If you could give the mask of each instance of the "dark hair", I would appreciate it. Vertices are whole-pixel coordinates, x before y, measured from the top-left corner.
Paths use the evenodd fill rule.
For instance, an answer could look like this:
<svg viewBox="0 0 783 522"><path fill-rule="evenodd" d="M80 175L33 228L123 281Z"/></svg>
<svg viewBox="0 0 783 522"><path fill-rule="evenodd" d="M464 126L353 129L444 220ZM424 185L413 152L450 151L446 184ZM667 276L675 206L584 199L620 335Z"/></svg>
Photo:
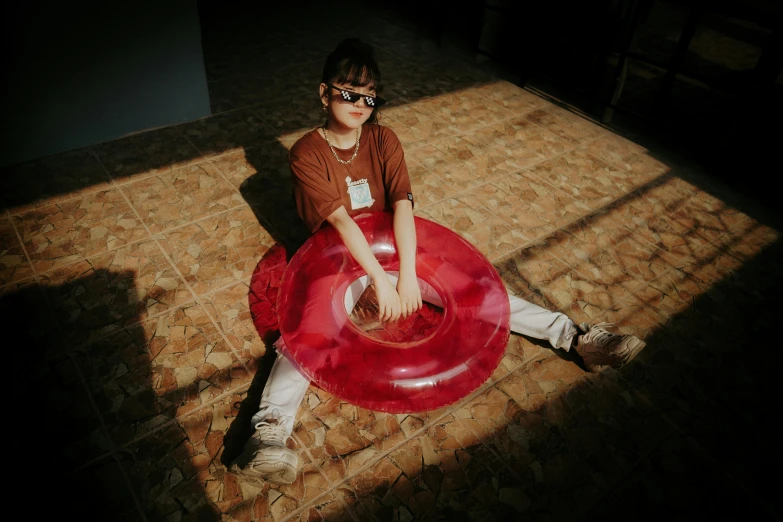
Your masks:
<svg viewBox="0 0 783 522"><path fill-rule="evenodd" d="M329 54L324 65L321 82L327 84L346 84L359 87L367 87L375 90L376 95L381 95L382 89L382 83L380 70L374 56L374 51L371 45L364 42L357 38L348 38L339 43L335 49ZM367 123L377 123L379 109L375 107Z"/></svg>

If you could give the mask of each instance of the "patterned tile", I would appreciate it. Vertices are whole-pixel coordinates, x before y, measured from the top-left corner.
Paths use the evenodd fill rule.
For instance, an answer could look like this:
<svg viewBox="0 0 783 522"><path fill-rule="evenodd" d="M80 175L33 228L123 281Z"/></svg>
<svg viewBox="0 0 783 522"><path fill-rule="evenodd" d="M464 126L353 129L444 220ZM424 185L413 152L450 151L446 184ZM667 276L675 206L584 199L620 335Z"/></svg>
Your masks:
<svg viewBox="0 0 783 522"><path fill-rule="evenodd" d="M762 223L756 222L752 220L747 220L733 230L728 236L720 239L718 244L729 248L732 255L744 261L748 261L753 259L770 247L778 243L781 235L780 231Z"/></svg>
<svg viewBox="0 0 783 522"><path fill-rule="evenodd" d="M411 177L411 187L416 200L417 208L421 210L450 197L457 195L468 187L469 183L460 187L441 182L444 176L427 170L421 170L419 174Z"/></svg>
<svg viewBox="0 0 783 522"><path fill-rule="evenodd" d="M442 142L437 142L436 145L424 145L410 149L406 149L406 162L412 159L421 166L429 170L437 168L447 168L459 166L462 160L459 156L452 154L450 150L445 150L440 146ZM408 165L409 169L412 165Z"/></svg>
<svg viewBox="0 0 783 522"><path fill-rule="evenodd" d="M673 216L687 226L697 235L709 241L715 241L723 235L731 232L744 224L748 216L723 202L712 197L708 197L704 194L696 194L685 203L680 211Z"/></svg>
<svg viewBox="0 0 783 522"><path fill-rule="evenodd" d="M214 311L214 317L222 331L226 336L234 350L236 350L243 362L256 360L266 352L266 347L259 333L253 323L249 304L250 290L247 284L239 283L214 293L202 301Z"/></svg>
<svg viewBox="0 0 783 522"><path fill-rule="evenodd" d="M163 233L160 243L184 278L198 295L204 295L238 281L249 284L251 275L261 257L275 242L258 223L252 211L247 206L205 218L179 228Z"/></svg>
<svg viewBox="0 0 783 522"><path fill-rule="evenodd" d="M512 114L516 115L523 114L539 109L551 107L550 104L538 96L518 86L506 81L490 81L475 90L490 100L502 106Z"/></svg>
<svg viewBox="0 0 783 522"><path fill-rule="evenodd" d="M0 287L31 277L34 272L31 264L18 237L12 222L4 216L0 218Z"/></svg>
<svg viewBox="0 0 783 522"><path fill-rule="evenodd" d="M585 220L572 223L563 231L556 232L558 240L551 248L551 253L569 264L585 276L597 283L610 286L620 286L630 292L640 285L635 276L641 271L636 268L641 265L649 268L654 249L649 245L636 241L626 229L620 226L605 214ZM668 265L658 268L656 264L654 268L662 272L667 269Z"/></svg>
<svg viewBox="0 0 783 522"><path fill-rule="evenodd" d="M216 115L178 126L181 132L201 153L203 157L219 155L239 149L249 148L274 139L277 134L252 112L246 109L227 113Z"/></svg>
<svg viewBox="0 0 783 522"><path fill-rule="evenodd" d="M576 323L587 321L601 311L612 306L625 297L632 295L621 285L612 283L610 284L597 282L591 277L587 277L574 268L568 271L556 271L556 277L540 287L540 292L544 302L544 308L565 313Z"/></svg>
<svg viewBox="0 0 783 522"><path fill-rule="evenodd" d="M243 195L244 199L249 200L247 195L262 189L290 187L290 172L288 162L288 151L277 142L261 143L247 151L225 155L212 161L213 166L222 173Z"/></svg>
<svg viewBox="0 0 783 522"><path fill-rule="evenodd" d="M710 241L698 232L695 225L683 218L683 214L680 209L673 211L664 206L653 203L641 197L630 200L629 208L622 210L627 213L629 219L624 224L633 230L635 235L643 239L658 248L682 260L692 259L698 250L703 249Z"/></svg>
<svg viewBox="0 0 783 522"><path fill-rule="evenodd" d="M633 190L624 171L611 166L581 150L575 149L536 166L535 171L536 175L592 209L600 208L625 195Z"/></svg>
<svg viewBox="0 0 783 522"><path fill-rule="evenodd" d="M5 206L13 214L23 213L38 207L47 206L58 201L81 196L93 192L104 191L110 188L110 180L103 168L88 149L80 149L26 162L12 167L4 173L0 182L0 192Z"/></svg>
<svg viewBox="0 0 783 522"><path fill-rule="evenodd" d="M79 198L39 208L14 216L14 224L21 236L26 250L37 273L43 273L72 263L80 259L113 250L149 237L148 232L119 190L112 189L104 191L91 193Z"/></svg>
<svg viewBox="0 0 783 522"><path fill-rule="evenodd" d="M600 322L612 323L615 327L617 333L634 335L644 340L655 337L664 326L661 316L640 303L633 298L629 298L618 303L610 308L595 316L592 321L593 323Z"/></svg>
<svg viewBox="0 0 783 522"><path fill-rule="evenodd" d="M430 114L448 123L458 132L468 132L504 119L508 117L506 109L500 105L488 100L474 89L467 89L460 91L447 93L422 101L412 104L416 109Z"/></svg>
<svg viewBox="0 0 783 522"><path fill-rule="evenodd" d="M296 212L292 196L292 188L288 163L288 151L277 142L272 142L249 150L242 154L228 155L214 160L215 167L220 170L239 191L243 200L251 207L255 215L255 219L265 230L279 241L299 244L310 235Z"/></svg>
<svg viewBox="0 0 783 522"><path fill-rule="evenodd" d="M406 150L431 143L451 136L454 132L449 122L440 118L425 113L406 105L385 110L384 124L390 127L397 135Z"/></svg>
<svg viewBox="0 0 783 522"><path fill-rule="evenodd" d="M493 214L490 209L486 208L479 199L471 195L467 195L454 198L450 198L434 204L427 207L424 213L431 219L458 233L469 229L476 224L491 218Z"/></svg>
<svg viewBox="0 0 783 522"><path fill-rule="evenodd" d="M114 180L118 182L124 182L134 178L171 170L196 162L202 161L201 154L187 140L176 127L167 127L137 134L124 138L94 146L92 150Z"/></svg>
<svg viewBox="0 0 783 522"><path fill-rule="evenodd" d="M212 323L209 313L214 311L193 303L175 309L161 316L124 329L90 345L79 354L78 363L94 401L115 443L121 446L145 435L151 430L210 402L220 395L248 384L251 379L244 367Z"/></svg>
<svg viewBox="0 0 783 522"><path fill-rule="evenodd" d="M143 241L51 271L41 278L48 301L52 307L69 349L77 348L86 342L100 338L109 333L192 300L193 296L154 241Z"/></svg>
<svg viewBox="0 0 783 522"><path fill-rule="evenodd" d="M541 288L548 286L551 282L571 271L571 267L560 261L547 249L534 246L529 248L523 248L496 261L494 265L503 280L506 287L510 294L522 298L527 298L536 294L541 295Z"/></svg>
<svg viewBox="0 0 783 522"><path fill-rule="evenodd" d="M396 415L370 411L345 402L311 385L299 409L295 435L309 451L318 467L332 483L339 484L346 474L352 474L377 459L385 452L405 439L405 431Z"/></svg>
<svg viewBox="0 0 783 522"><path fill-rule="evenodd" d="M456 520L469 514L484 517L509 513L507 505L499 499L499 489L506 485L502 473L493 473L482 461L485 455L481 446L463 421L450 417L405 444L364 471L350 478L346 484L356 498L354 509L361 520L377 520L432 519L441 515Z"/></svg>
<svg viewBox="0 0 783 522"><path fill-rule="evenodd" d="M489 151L499 153L519 168L527 167L545 160L572 148L570 144L524 118L517 117L484 127L475 132L476 137L485 143Z"/></svg>
<svg viewBox="0 0 783 522"><path fill-rule="evenodd" d="M553 105L543 109L536 110L527 114L526 118L561 138L572 143L577 144L583 143L604 135L608 132L598 124L590 121L581 115Z"/></svg>
<svg viewBox="0 0 783 522"><path fill-rule="evenodd" d="M525 243L525 237L518 229L499 217L491 215L477 222L473 222L468 219L457 220L454 224L466 227L455 231L481 251L487 258L491 260L509 253ZM422 210L424 217L450 228L449 214L444 213L439 206L431 213L430 209ZM474 216L479 216L479 213L473 213Z"/></svg>
<svg viewBox="0 0 783 522"><path fill-rule="evenodd" d="M311 466L305 453L298 451L302 470L293 484L281 486L237 477L227 472L226 465L221 460L223 441L237 414L237 396L229 396L191 414L141 439L121 452L122 460L147 518L163 519L169 516L199 516L218 517L224 514L239 519L279 520L323 492L323 482L309 480Z"/></svg>
<svg viewBox="0 0 783 522"><path fill-rule="evenodd" d="M584 145L585 149L592 154L625 171L632 175L633 182L639 185L650 181L671 171L673 166L666 159L658 158L646 148L616 134L608 134Z"/></svg>
<svg viewBox="0 0 783 522"><path fill-rule="evenodd" d="M550 233L560 226L576 218L576 214L558 204L566 198L565 194L540 181L527 170L521 173L509 175L472 190L470 194L480 201L494 213L516 228L525 240L532 240Z"/></svg>
<svg viewBox="0 0 783 522"><path fill-rule="evenodd" d="M485 143L479 139L475 132L467 132L438 141L432 148L449 154L457 160L469 163L476 157L485 153ZM417 148L417 155L421 153Z"/></svg>
<svg viewBox="0 0 783 522"><path fill-rule="evenodd" d="M124 185L122 189L129 199L141 218L154 233L180 226L200 218L218 213L243 204L241 196L231 187L214 167L208 162L158 174Z"/></svg>

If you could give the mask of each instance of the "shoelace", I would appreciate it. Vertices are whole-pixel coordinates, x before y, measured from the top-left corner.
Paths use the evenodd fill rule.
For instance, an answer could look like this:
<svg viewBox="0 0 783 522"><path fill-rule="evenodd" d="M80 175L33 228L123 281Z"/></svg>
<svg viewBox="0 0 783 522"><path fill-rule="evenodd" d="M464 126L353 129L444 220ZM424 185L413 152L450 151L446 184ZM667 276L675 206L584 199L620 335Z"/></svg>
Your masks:
<svg viewBox="0 0 783 522"><path fill-rule="evenodd" d="M275 423L274 424L264 421L262 421L254 425L258 433L258 437L266 443L270 445L286 446L286 439L288 438L284 428L281 424Z"/></svg>
<svg viewBox="0 0 783 522"><path fill-rule="evenodd" d="M607 328L615 326L615 323L601 322L591 327L583 339L583 343L591 343L600 347L604 347L611 343L618 335L608 331Z"/></svg>

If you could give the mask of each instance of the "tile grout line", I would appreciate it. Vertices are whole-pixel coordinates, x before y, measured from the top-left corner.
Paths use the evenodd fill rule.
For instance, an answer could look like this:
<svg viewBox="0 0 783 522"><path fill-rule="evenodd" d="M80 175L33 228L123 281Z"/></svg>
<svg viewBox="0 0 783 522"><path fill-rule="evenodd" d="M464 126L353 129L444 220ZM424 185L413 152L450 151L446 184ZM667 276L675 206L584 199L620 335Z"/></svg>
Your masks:
<svg viewBox="0 0 783 522"><path fill-rule="evenodd" d="M180 229L206 219L224 214L230 211L242 208L241 204L220 211L210 215L203 216L179 225L169 228L163 229L156 233L152 233L124 193L121 190L123 186L157 175L158 174L151 174L138 180L130 181L120 184L115 181L117 180L109 179L112 186L109 190L117 190L134 213L149 235L143 238L127 242L118 246L109 248L101 252L88 256L82 256L77 259L58 265L53 266L43 271L37 271L33 265L32 268L35 275L44 275L62 269L98 256L110 253L126 247L154 239L156 236ZM18 231L17 236L25 252L26 257L30 260ZM73 198L69 198L60 201L71 201L84 196L77 196ZM105 167L99 159L95 158L101 167L106 171ZM196 165L196 164L173 169L169 172ZM13 215L9 216L16 232L16 227L13 223ZM93 194L100 191L90 192ZM50 205L55 205L59 203L53 203Z"/></svg>
<svg viewBox="0 0 783 522"><path fill-rule="evenodd" d="M32 262L18 228L14 222L13 216L12 216L9 211L7 207L5 211L7 219L11 226L21 247L28 264L30 267L33 275L29 278L36 278L37 274L36 268ZM12 284L29 279L27 278L23 278L15 280L9 282L8 285L2 285L5 286L9 286Z"/></svg>
<svg viewBox="0 0 783 522"><path fill-rule="evenodd" d="M116 180L112 178L112 182L136 216L139 221L145 228L150 237L155 243L159 250L190 293L193 299L187 303L195 301L197 305L201 308L210 320L220 336L230 349L236 359L243 366L246 371L249 371L246 365L213 316L200 300L198 295L192 287L163 247L158 238L163 232L153 234L145 221L138 212L123 189L121 185L116 184ZM96 158L107 173L106 167L102 163L99 158ZM171 311L174 306L161 313L162 314ZM182 227L184 227L199 220L194 220ZM239 206L224 210L227 212ZM181 130L177 129L181 136L182 134ZM213 216L204 216L207 218Z"/></svg>
<svg viewBox="0 0 783 522"><path fill-rule="evenodd" d="M222 178L233 190L237 194L241 197L244 202L244 205L252 210L252 208L245 199L241 192L222 170L215 162L218 157L210 157L205 161L211 164L211 165ZM277 233L277 237L281 237L278 231L268 223L264 217L254 213L257 219L261 218L265 222L258 224L267 231L272 230ZM201 150L179 129L178 129L181 135L201 154ZM277 143L277 137L276 139L263 142L258 145L259 147L266 143ZM247 148L243 146L242 148L246 155ZM265 120L262 120L259 116L259 118L264 124L268 126ZM258 117L256 113L251 110L251 113ZM221 158L227 155L220 155ZM275 236L270 233L273 238ZM239 206L234 208L240 208Z"/></svg>
<svg viewBox="0 0 783 522"><path fill-rule="evenodd" d="M494 183L504 178L530 171L538 165L555 159L577 150L582 150L587 154L605 164L619 168L618 166L585 150L583 146L601 139L606 135L599 135L574 144L563 139L537 123L524 117L537 110L547 110L534 108L517 114L457 135L438 139L416 148L423 148L430 145L443 152L453 156L450 151L438 148L437 144L452 138L459 138L477 130L483 129L496 124L505 122L515 118L521 117L530 123L556 138L556 140L564 142L571 146L561 152L531 163L522 167L515 165L516 171L494 177L462 191L425 205L419 208L422 210L441 203L450 199L457 199L463 195L477 188ZM574 198L547 179L531 172L536 179L573 199ZM435 173L431 168L422 163L421 167L431 173Z"/></svg>
<svg viewBox="0 0 783 522"><path fill-rule="evenodd" d="M643 187L627 193L611 201L611 202L591 210L590 212L572 220L567 222L560 226L552 229L552 230L524 243L524 244L509 251L503 254L498 255L490 260L491 264L497 262L509 255L533 245L550 236L555 232L561 231L570 234L568 228L581 222L600 211L623 200L628 196L635 193ZM561 259L553 254L549 254L559 261L565 264L570 268L574 268L571 264ZM562 192L561 188L556 190Z"/></svg>
<svg viewBox="0 0 783 522"><path fill-rule="evenodd" d="M711 247L717 247L718 251L723 251L726 245L719 245L713 241L717 242L720 238L729 237L736 241L737 237L731 234L732 233L728 231L715 238L715 240L708 241L708 243L700 246L693 253L697 253L704 250L707 250ZM642 282L648 287L671 273L675 273L680 270L674 266L669 266L669 268L654 278L647 282ZM614 306L622 303L627 300L631 300L638 297L635 292L630 294L617 302ZM678 333L665 324L661 324L660 328L672 335L676 335ZM642 301L642 307L646 310L651 307ZM651 319L656 319L657 315L651 313ZM736 225L736 227L748 220L744 220ZM613 307L609 307L601 313L604 313ZM666 295L662 290L658 290ZM683 312L678 312L676 315ZM728 252L727 254L731 256ZM713 255L712 259L714 259Z"/></svg>
<svg viewBox="0 0 783 522"><path fill-rule="evenodd" d="M99 192L107 190L105 187L101 188L99 183L88 185L82 188L80 192L76 193L70 192L59 197L54 197L47 200L43 200L45 204L38 205L34 202L26 207L24 205L13 208L17 211L11 213L8 205L5 205L6 209L10 216L18 216L44 208L62 203L73 201L82 198L93 195ZM96 157L92 151L92 146L86 146L82 148L71 151L67 151L64 153L84 150L91 159L96 161ZM111 177L106 174L105 169L101 168L109 179L105 180L110 183L112 181Z"/></svg>
<svg viewBox="0 0 783 522"><path fill-rule="evenodd" d="M479 433L468 423L462 423L473 436L478 440L480 445L492 454L505 469L521 483L523 481L516 471L508 465L506 461L497 451L497 450L487 443L487 437ZM511 371L507 371L505 375L482 386L480 393L473 394L472 399L477 397L492 388L506 380L518 372L527 371L533 363L547 359L538 359L536 354L522 361L518 367ZM504 393L510 401L516 401Z"/></svg>

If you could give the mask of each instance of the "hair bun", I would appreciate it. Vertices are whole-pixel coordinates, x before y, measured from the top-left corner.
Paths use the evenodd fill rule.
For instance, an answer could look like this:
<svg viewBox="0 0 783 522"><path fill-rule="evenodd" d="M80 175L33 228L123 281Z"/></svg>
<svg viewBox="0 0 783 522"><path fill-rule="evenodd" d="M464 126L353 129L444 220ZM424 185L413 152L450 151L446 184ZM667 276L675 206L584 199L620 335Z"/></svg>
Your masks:
<svg viewBox="0 0 783 522"><path fill-rule="evenodd" d="M341 41L334 51L342 53L347 51L351 51L360 53L371 59L374 59L374 48L369 44L356 37L350 37L352 38L347 38Z"/></svg>

